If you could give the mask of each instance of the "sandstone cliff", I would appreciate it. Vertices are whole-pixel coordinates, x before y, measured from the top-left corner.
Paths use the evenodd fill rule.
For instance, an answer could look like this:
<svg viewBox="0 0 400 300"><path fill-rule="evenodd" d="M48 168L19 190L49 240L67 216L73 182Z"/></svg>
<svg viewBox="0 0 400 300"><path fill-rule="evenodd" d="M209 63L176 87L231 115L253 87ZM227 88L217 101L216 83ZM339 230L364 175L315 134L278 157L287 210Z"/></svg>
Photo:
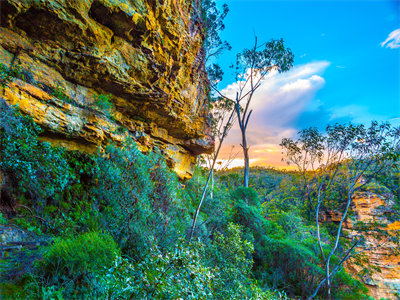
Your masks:
<svg viewBox="0 0 400 300"><path fill-rule="evenodd" d="M120 142L128 134L136 139L144 152L156 145L169 157L168 162L181 178L191 177L197 154L212 151L213 141L207 134L209 130L207 111L207 86L202 45L204 37L201 24L190 1L179 0L7 0L0 2L1 15L0 40L0 63L10 69L17 68L21 75L9 81L0 92L0 96L10 104L18 105L22 112L29 115L46 130L42 139L73 149L93 151L108 141ZM111 103L107 109L96 103L99 99Z"/></svg>
<svg viewBox="0 0 400 300"><path fill-rule="evenodd" d="M366 246L371 249L365 252L365 256L372 267L376 267L380 271L373 272L371 276L365 276L361 279L369 290L369 294L376 299L399 299L400 295L400 256L398 252L397 245L387 238L379 238L379 233L366 235ZM368 224L374 222L381 225L381 229L388 232L390 236L394 236L400 229L400 221L391 221L387 218L390 215L393 204L389 197L384 197L374 194L366 193L354 196L354 210L356 215L353 221L361 221ZM354 265L348 265L349 270L354 274L359 273L360 268ZM352 228L346 228L350 234L359 234Z"/></svg>
<svg viewBox="0 0 400 300"><path fill-rule="evenodd" d="M371 269L377 268L370 275L366 275L361 278L357 275L362 274L362 267L358 266L351 260L346 264L346 268L359 279L363 282L368 289L371 296L376 299L399 299L400 295L400 256L396 244L378 231L381 230L386 231L389 236L394 236L400 232L400 220L394 221L389 218L393 208L393 202L390 198L371 193L361 193L354 196L352 206L354 215L344 223L343 230L349 237L362 234L365 236L365 247L356 249L359 251L363 249L370 249L363 252L367 263L369 263ZM328 222L339 223L342 216L340 212L328 211L321 214L321 221ZM362 222L365 224L378 224L370 229L369 234L362 233L356 230L356 222Z"/></svg>

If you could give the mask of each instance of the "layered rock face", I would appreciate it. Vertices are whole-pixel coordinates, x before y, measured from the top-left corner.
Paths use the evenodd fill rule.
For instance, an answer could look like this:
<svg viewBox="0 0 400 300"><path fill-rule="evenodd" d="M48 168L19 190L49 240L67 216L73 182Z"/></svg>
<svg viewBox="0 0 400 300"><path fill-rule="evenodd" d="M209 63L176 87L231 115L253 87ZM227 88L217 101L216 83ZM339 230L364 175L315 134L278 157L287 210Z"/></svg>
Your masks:
<svg viewBox="0 0 400 300"><path fill-rule="evenodd" d="M68 148L86 151L94 151L109 141L120 142L128 135L133 137L144 152L157 145L166 154L169 164L181 178L190 178L198 154L213 151L213 142L209 135L207 104L207 81L204 66L204 52L202 48L204 37L202 26L191 1L180 0L4 0L0 2L1 14L0 41L0 63L12 70L17 69L20 75L8 82L0 92L0 96L13 105L18 104L21 111L29 115L45 129L43 139Z"/></svg>
<svg viewBox="0 0 400 300"><path fill-rule="evenodd" d="M360 278L368 289L370 295L376 299L399 299L400 295L400 256L398 253L397 245L377 231L374 231L369 234L361 233L356 230L355 223L362 222L366 224L375 224L379 229L387 232L389 236L395 236L400 230L400 221L389 220L393 204L389 197L384 197L371 193L361 193L354 196L352 206L354 216L346 221L343 226L343 230L350 238L353 236L363 234L366 241L364 248L370 250L362 251L371 267L379 269L381 271L374 271L371 276L366 276ZM331 211L325 212L321 215L321 221L339 223L342 217L341 213ZM361 273L362 268L349 260L345 267L356 276ZM358 252L363 248L357 248Z"/></svg>
<svg viewBox="0 0 400 300"><path fill-rule="evenodd" d="M387 238L379 238L379 233L365 235L367 248L371 248L364 253L371 266L376 267L381 271L373 272L371 276L365 276L362 280L369 290L369 294L376 299L399 299L400 295L400 256L398 253L398 246ZM400 221L391 221L387 218L391 213L393 202L388 198L369 193L365 193L354 196L354 210L356 214L354 221L361 221L367 224L375 222L383 230L388 232L389 236L393 236L400 231ZM348 265L349 270L354 274L358 274L361 268L354 265ZM350 234L359 234L351 227L347 229Z"/></svg>

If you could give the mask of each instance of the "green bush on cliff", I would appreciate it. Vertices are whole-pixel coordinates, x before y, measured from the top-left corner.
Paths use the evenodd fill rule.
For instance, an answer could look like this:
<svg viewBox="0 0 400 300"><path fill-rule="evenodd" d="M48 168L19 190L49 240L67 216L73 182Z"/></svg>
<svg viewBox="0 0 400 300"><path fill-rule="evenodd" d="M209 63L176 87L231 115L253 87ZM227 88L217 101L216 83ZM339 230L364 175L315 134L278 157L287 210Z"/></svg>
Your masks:
<svg viewBox="0 0 400 300"><path fill-rule="evenodd" d="M57 85L53 91L52 94L53 96L70 104L75 105L76 105L76 102L68 96L67 97L66 90L63 86L59 85Z"/></svg>
<svg viewBox="0 0 400 300"><path fill-rule="evenodd" d="M44 206L46 200L64 189L74 175L70 169L67 161L64 156L64 149L52 147L49 143L42 142L37 138L41 132L41 128L33 122L31 118L24 116L15 108L8 106L2 99L0 102L0 167L10 188L13 197L29 199L34 207Z"/></svg>
<svg viewBox="0 0 400 300"><path fill-rule="evenodd" d="M1 63L0 64L0 86L3 87L11 80L11 75L7 66Z"/></svg>
<svg viewBox="0 0 400 300"><path fill-rule="evenodd" d="M119 252L117 245L109 234L98 232L84 233L74 237L63 239L59 238L51 245L45 253L42 260L37 265L37 270L42 281L46 283L46 286L56 286L65 290L66 295L72 291L81 290L81 293L90 291L95 294L95 286L99 276L105 274L106 270L112 266Z"/></svg>

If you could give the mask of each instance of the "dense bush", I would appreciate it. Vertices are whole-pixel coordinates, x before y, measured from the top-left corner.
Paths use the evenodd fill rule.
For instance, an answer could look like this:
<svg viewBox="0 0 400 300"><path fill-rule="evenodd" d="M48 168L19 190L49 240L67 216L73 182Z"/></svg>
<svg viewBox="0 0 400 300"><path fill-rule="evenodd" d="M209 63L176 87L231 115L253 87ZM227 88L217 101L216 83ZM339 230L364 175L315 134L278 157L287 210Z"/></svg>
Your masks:
<svg viewBox="0 0 400 300"><path fill-rule="evenodd" d="M199 247L193 247L182 240L177 243L174 249L164 252L156 247L152 247L151 251L139 261L133 262L123 258L118 258L114 267L110 269L104 278L104 285L106 289L105 294L112 299L150 299L154 298L161 299L201 299L212 298L212 291L210 283L212 282L214 276L209 268L203 265L200 254L203 245L196 245Z"/></svg>
<svg viewBox="0 0 400 300"><path fill-rule="evenodd" d="M45 287L55 287L59 290L63 290L63 295L71 297L72 293L77 293L95 296L102 294L101 282L99 282L99 277L105 273L107 269L111 267L119 253L118 248L112 237L108 234L97 232L89 232L73 237L64 239L60 238L55 241L44 254L42 261L38 263L37 268L38 276L43 282Z"/></svg>
<svg viewBox="0 0 400 300"><path fill-rule="evenodd" d="M40 127L33 122L29 117L24 116L16 109L7 105L4 101L0 99L0 167L10 189L11 197L26 199L36 208L43 207L46 203L46 201L65 188L73 176L72 172L64 155L64 150L60 148L54 148L48 143L40 142L38 136L41 132Z"/></svg>
<svg viewBox="0 0 400 300"><path fill-rule="evenodd" d="M240 227L233 224L228 224L226 235L218 234L211 245L196 242L189 244L183 240L179 241L172 251L163 252L156 248L152 248L148 255L138 262L133 262L122 258L118 259L116 264L105 277L106 294L113 299L118 298L125 299L131 297L135 299L149 299L153 298L160 299L270 299L271 292L266 293L256 286L256 282L250 279L252 263L251 255L252 247L251 243L242 240Z"/></svg>
<svg viewBox="0 0 400 300"><path fill-rule="evenodd" d="M225 235L217 233L214 241L203 251L208 265L214 268L215 276L212 282L213 294L216 299L231 299L256 298L256 294L261 294L261 290L257 289L255 284L250 280L251 274L251 270L253 263L251 256L253 249L253 244L241 238L241 227L232 223L227 226Z"/></svg>
<svg viewBox="0 0 400 300"><path fill-rule="evenodd" d="M137 258L145 255L152 245L156 245L162 248L167 248L175 243L179 237L183 236L190 221L182 196L182 192L176 176L167 167L161 155L154 152L144 156L132 142L121 148L113 146L108 146L104 155L98 158L98 172L97 177L98 183L93 192L99 204L102 215L101 222L101 227L110 232L122 248L124 252L133 257Z"/></svg>

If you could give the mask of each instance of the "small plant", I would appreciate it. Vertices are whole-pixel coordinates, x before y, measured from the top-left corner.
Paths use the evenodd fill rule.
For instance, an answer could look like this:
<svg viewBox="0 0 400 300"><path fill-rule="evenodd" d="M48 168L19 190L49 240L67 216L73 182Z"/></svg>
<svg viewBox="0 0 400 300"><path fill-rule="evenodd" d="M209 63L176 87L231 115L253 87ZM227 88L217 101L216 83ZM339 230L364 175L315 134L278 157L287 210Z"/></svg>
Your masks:
<svg viewBox="0 0 400 300"><path fill-rule="evenodd" d="M12 65L9 69L9 73L11 77L17 78L21 79L25 81L26 77L26 71L19 65Z"/></svg>
<svg viewBox="0 0 400 300"><path fill-rule="evenodd" d="M42 299L45 300L64 300L62 290L58 290L55 286L51 286L49 287L42 287L41 293L42 295Z"/></svg>
<svg viewBox="0 0 400 300"><path fill-rule="evenodd" d="M10 82L12 78L17 78L21 79L25 81L26 79L26 71L22 69L20 65L13 65L9 67L8 67L4 64L0 63L0 84L1 88L6 86L8 82Z"/></svg>
<svg viewBox="0 0 400 300"><path fill-rule="evenodd" d="M111 96L110 95L100 94L98 95L94 95L94 105L99 109L108 114L109 114L114 107L113 103L110 100Z"/></svg>
<svg viewBox="0 0 400 300"><path fill-rule="evenodd" d="M3 87L11 80L11 76L9 70L7 66L3 64L0 64L0 86Z"/></svg>
<svg viewBox="0 0 400 300"><path fill-rule="evenodd" d="M7 220L3 215L4 214L0 213L0 225L6 225L8 221Z"/></svg>
<svg viewBox="0 0 400 300"><path fill-rule="evenodd" d="M75 101L70 98L66 95L66 91L65 88L60 85L56 86L52 94L53 96L70 104L76 105Z"/></svg>
<svg viewBox="0 0 400 300"><path fill-rule="evenodd" d="M126 132L128 130L122 126L119 126L115 131L115 133L120 134L122 134Z"/></svg>

